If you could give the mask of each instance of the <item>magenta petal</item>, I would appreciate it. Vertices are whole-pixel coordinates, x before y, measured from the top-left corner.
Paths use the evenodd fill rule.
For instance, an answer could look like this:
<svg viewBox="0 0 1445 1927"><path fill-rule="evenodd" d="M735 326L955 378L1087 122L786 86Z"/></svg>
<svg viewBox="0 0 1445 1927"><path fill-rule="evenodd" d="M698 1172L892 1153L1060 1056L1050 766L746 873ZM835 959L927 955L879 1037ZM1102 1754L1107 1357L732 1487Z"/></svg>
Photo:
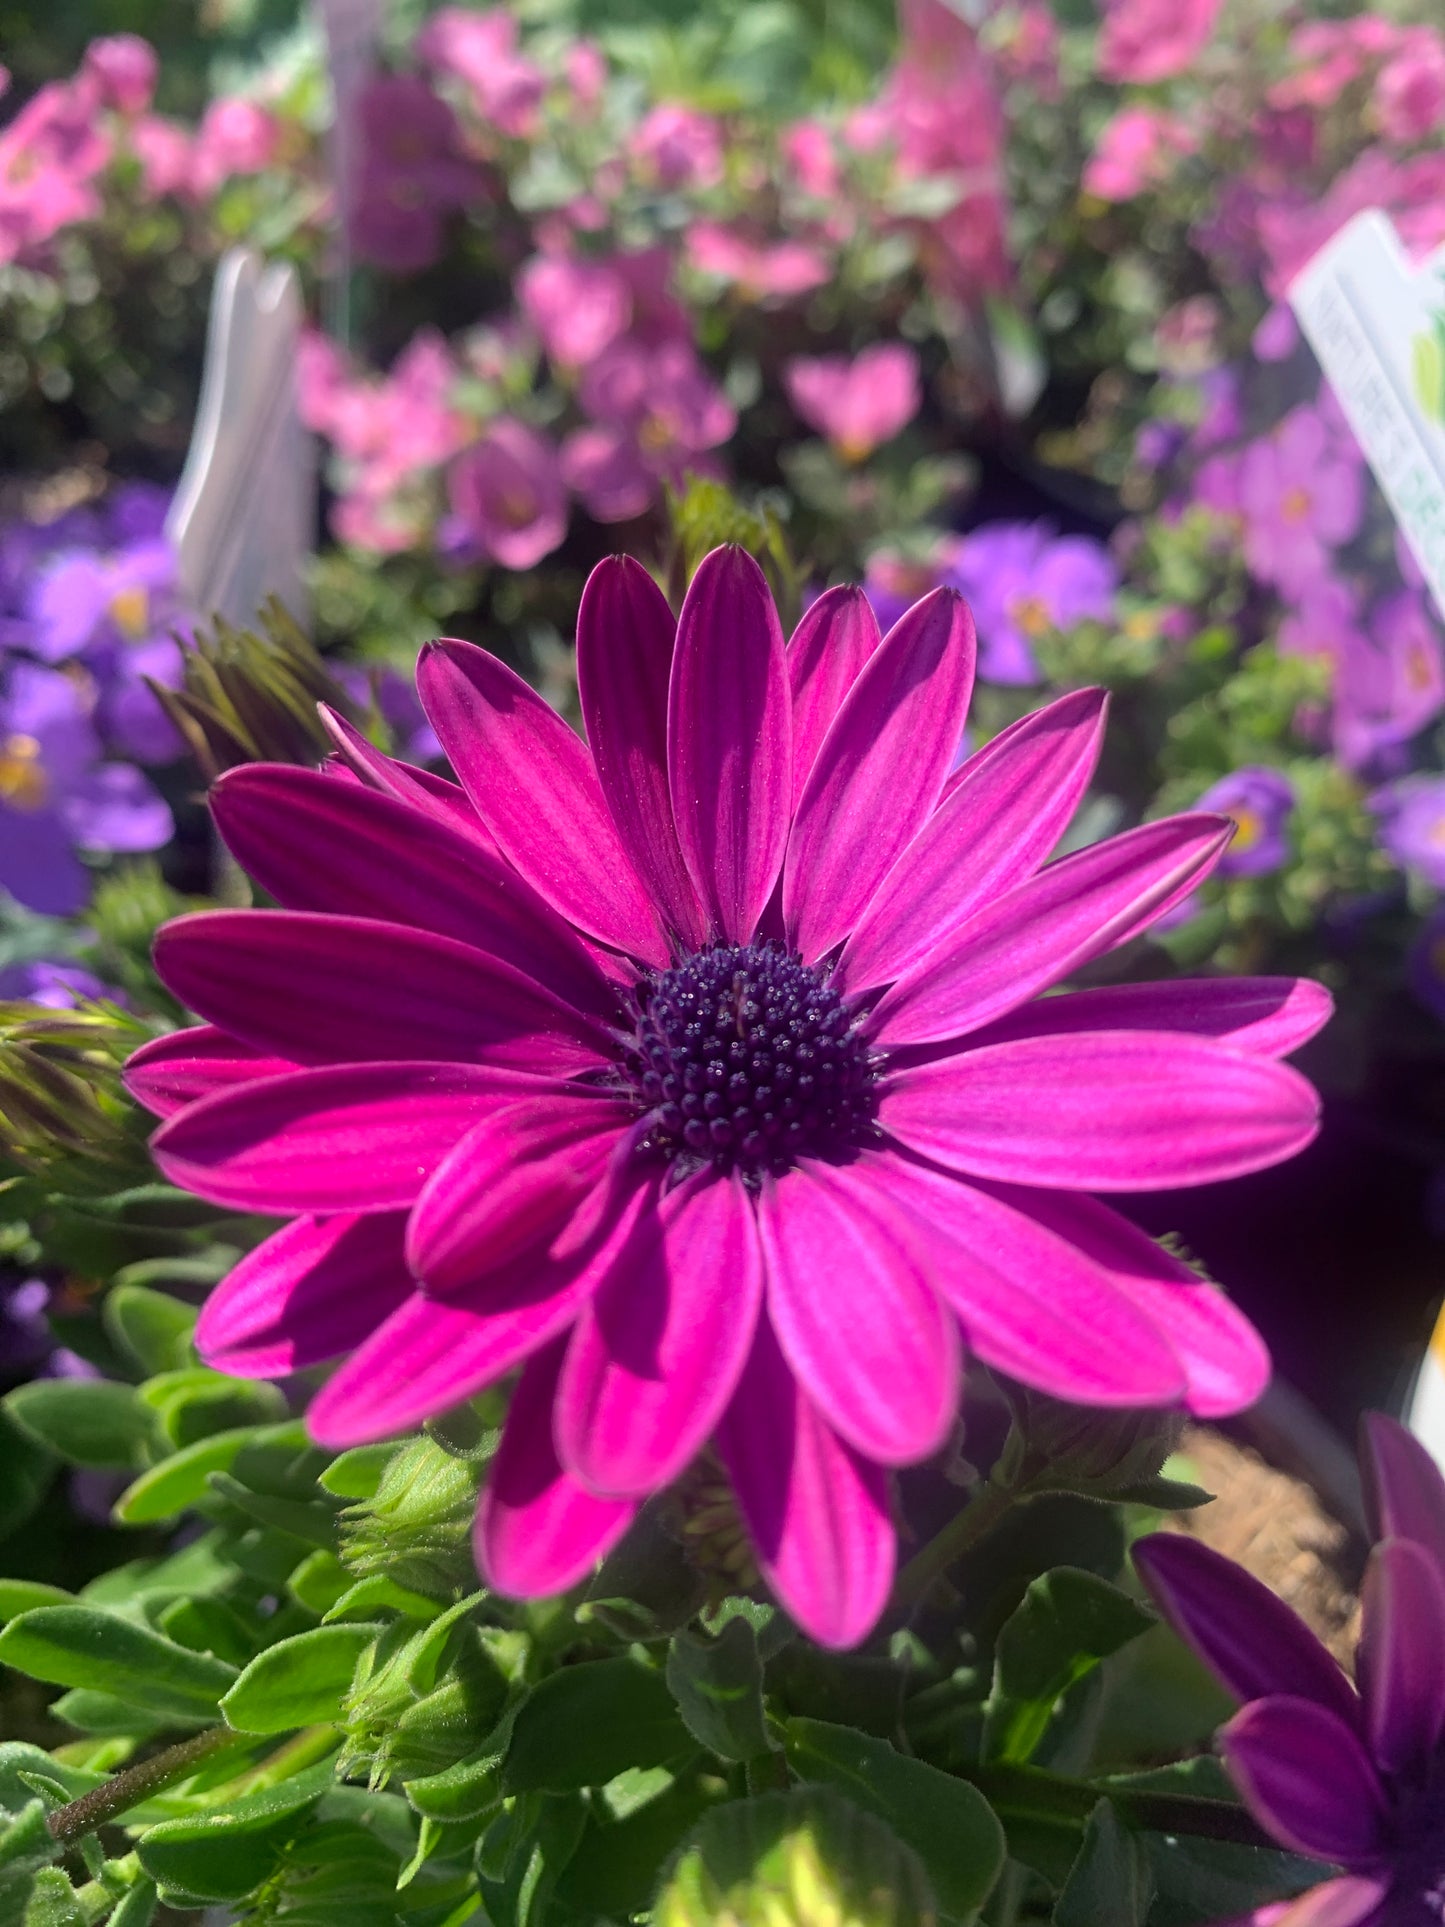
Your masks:
<svg viewBox="0 0 1445 1927"><path fill-rule="evenodd" d="M1006 1201L950 1175L896 1156L867 1154L850 1167L850 1176L870 1189L876 1207L895 1214L900 1236L921 1250L938 1292L960 1318L967 1347L998 1370L1060 1398L1087 1405L1160 1405L1174 1402L1183 1393L1183 1370L1164 1334L1095 1261L1036 1221L1018 1200Z"/></svg>
<svg viewBox="0 0 1445 1927"><path fill-rule="evenodd" d="M919 602L897 622L857 678L818 751L800 799L789 842L783 889L784 921L805 962L815 961L848 935L872 896L934 809L957 751L972 689L976 650L972 616L956 591L940 588Z"/></svg>
<svg viewBox="0 0 1445 1927"><path fill-rule="evenodd" d="M584 589L577 619L577 671L580 702L599 780L618 833L668 923L690 947L702 942L705 920L677 840L668 780L667 715L676 623L662 591L644 567L628 556L604 558L593 570Z"/></svg>
<svg viewBox="0 0 1445 1927"><path fill-rule="evenodd" d="M230 771L212 788L211 808L220 832L243 869L286 909L366 917L456 939L495 955L568 1002L605 1019L615 1015L615 999L573 931L496 852L447 820L420 820L414 807L359 785L341 784L317 772L279 765L248 765Z"/></svg>
<svg viewBox="0 0 1445 1927"><path fill-rule="evenodd" d="M1387 1799L1379 1777L1356 1733L1337 1714L1305 1698L1269 1697L1248 1705L1221 1730L1218 1742L1229 1772L1254 1817L1282 1844L1295 1851L1349 1867L1375 1860L1389 1845Z"/></svg>
<svg viewBox="0 0 1445 1927"><path fill-rule="evenodd" d="M953 1039L1005 1015L1111 946L1120 930L1147 922L1154 906L1205 876L1224 848L1232 826L1206 814L1170 818L1115 837L1065 858L987 904L948 934L941 948L904 974L882 998L868 1022L869 1033L891 1046Z"/></svg>
<svg viewBox="0 0 1445 1927"><path fill-rule="evenodd" d="M484 650L464 642L447 640L427 645L417 669L418 690L430 720L473 804L506 858L557 911L580 930L607 945L661 967L669 961L669 951L655 907L627 855L611 818L588 747L522 678Z"/></svg>
<svg viewBox="0 0 1445 1927"><path fill-rule="evenodd" d="M957 1329L914 1251L879 1207L870 1188L853 1182L851 1170L809 1160L762 1188L757 1206L767 1268L769 1317L790 1367L827 1422L864 1456L890 1466L915 1462L937 1450L949 1433L960 1395L961 1363Z"/></svg>
<svg viewBox="0 0 1445 1927"><path fill-rule="evenodd" d="M541 1072L565 1073L595 1066L608 1038L595 1023L500 959L454 939L360 918L293 911L222 910L189 915L162 927L153 946L157 971L170 990L198 1013L257 1048L302 1063L391 1060L486 1061Z"/></svg>
<svg viewBox="0 0 1445 1927"><path fill-rule="evenodd" d="M1445 1588L1437 1566L1427 1549L1407 1539L1390 1539L1376 1545L1371 1554L1362 1590L1363 1630L1357 1657L1357 1670L1371 1750L1383 1772L1411 1774L1422 1785L1445 1728Z"/></svg>
<svg viewBox="0 0 1445 1927"><path fill-rule="evenodd" d="M485 1066L386 1063L319 1068L266 1079L194 1103L162 1126L151 1140L155 1161L170 1180L208 1200L236 1209L278 1214L388 1211L410 1207L433 1171L468 1130L491 1110L528 1094L554 1095L556 1084Z"/></svg>
<svg viewBox="0 0 1445 1927"><path fill-rule="evenodd" d="M1367 1507L1373 1538L1404 1538L1422 1545L1433 1555L1445 1583L1445 1477L1426 1448L1401 1424L1383 1413L1366 1413L1362 1423L1363 1445L1362 1459Z"/></svg>
<svg viewBox="0 0 1445 1927"><path fill-rule="evenodd" d="M1388 1895L1388 1887L1379 1880L1358 1876L1346 1875L1312 1888L1291 1901L1269 1905L1235 1922L1222 1923L1220 1927L1388 1927L1388 1923L1379 1919L1376 1912Z"/></svg>
<svg viewBox="0 0 1445 1927"><path fill-rule="evenodd" d="M557 1402L556 1437L561 1462L590 1489L604 1496L639 1498L670 1482L684 1470L712 1432L737 1383L752 1340L762 1298L762 1262L752 1201L740 1182L708 1171L677 1185L638 1225L636 1235L613 1254L609 1269L570 1341Z"/></svg>
<svg viewBox="0 0 1445 1927"><path fill-rule="evenodd" d="M502 1594L530 1599L564 1591L585 1576L622 1536L639 1510L636 1502L599 1498L585 1489L560 1466L553 1442L553 1405L565 1347L559 1342L530 1360L512 1396L502 1441L488 1476L477 1519L475 1541L477 1564L486 1583Z"/></svg>
<svg viewBox="0 0 1445 1927"><path fill-rule="evenodd" d="M897 1552L887 1474L838 1438L805 1395L784 1360L767 1319L760 1321L749 1360L717 1432L717 1447L727 1469L763 1575L787 1612L809 1637L829 1648L848 1648L866 1639L888 1602Z"/></svg>
<svg viewBox="0 0 1445 1927"><path fill-rule="evenodd" d="M882 1125L911 1149L967 1173L1011 1183L1069 1190L1151 1190L1211 1182L1265 1167L1303 1149L1318 1129L1318 1097L1307 1081L1283 1065L1236 1054L1209 1040L1168 1033L1110 1032L1034 1038L973 1050L898 1073L883 1093L879 1114Z"/></svg>
<svg viewBox="0 0 1445 1927"><path fill-rule="evenodd" d="M1280 1694L1310 1700L1331 1711L1353 1732L1361 1729L1361 1703L1342 1670L1302 1620L1270 1590L1236 1564L1183 1534L1161 1531L1136 1542L1130 1555L1154 1602L1171 1626L1233 1695L1246 1702Z"/></svg>
<svg viewBox="0 0 1445 1927"><path fill-rule="evenodd" d="M1007 1201L1087 1256L1166 1339L1186 1377L1185 1405L1199 1417L1225 1416L1248 1408L1261 1396L1270 1379L1271 1361L1263 1340L1241 1311L1218 1289L1209 1284L1118 1213L1092 1199L1076 1193L1020 1191L1010 1193Z"/></svg>
<svg viewBox="0 0 1445 1927"><path fill-rule="evenodd" d="M824 591L804 614L787 645L786 659L791 695L793 746L792 809L796 807L822 741L849 691L881 640L876 617L865 592L860 585L841 585Z"/></svg>
<svg viewBox="0 0 1445 1927"><path fill-rule="evenodd" d="M1325 987L1308 979L1219 977L1109 986L1043 998L1005 1017L972 1040L976 1043L995 1043L1020 1037L1118 1029L1164 1031L1179 1030L1213 1038L1247 1054L1273 1058L1289 1055L1315 1035L1331 1017L1334 1002Z"/></svg>
<svg viewBox="0 0 1445 1927"><path fill-rule="evenodd" d="M591 1095L566 1095L503 1107L474 1126L430 1177L411 1214L405 1245L412 1274L431 1294L452 1295L554 1235L574 1205L598 1182L610 1152L633 1117L629 1109Z"/></svg>
<svg viewBox="0 0 1445 1927"><path fill-rule="evenodd" d="M941 805L902 854L864 911L840 958L838 980L854 992L889 982L924 960L982 905L1028 878L1057 845L1087 788L1101 746L1107 698L1101 690L1071 693L1006 729L965 764Z"/></svg>
<svg viewBox="0 0 1445 1927"><path fill-rule="evenodd" d="M781 627L768 585L759 566L742 549L726 546L704 557L688 590L679 620L669 699L668 740L670 790L680 848L706 913L717 934L736 944L749 942L781 869L788 832L792 780L790 701Z"/></svg>
<svg viewBox="0 0 1445 1927"><path fill-rule="evenodd" d="M140 1047L128 1060L123 1074L126 1087L141 1104L162 1118L219 1091L298 1068L289 1060L263 1056L212 1025L198 1025L172 1032Z"/></svg>
<svg viewBox="0 0 1445 1927"><path fill-rule="evenodd" d="M280 1229L247 1255L205 1301L196 1329L195 1342L202 1359L217 1370L245 1377L279 1377L350 1351L396 1310L414 1289L403 1256L404 1213L324 1218L302 1217Z"/></svg>
<svg viewBox="0 0 1445 1927"><path fill-rule="evenodd" d="M329 705L320 704L321 720L335 743L343 764L366 786L412 806L426 816L459 828L491 850L496 848L494 842L459 785L382 753Z"/></svg>

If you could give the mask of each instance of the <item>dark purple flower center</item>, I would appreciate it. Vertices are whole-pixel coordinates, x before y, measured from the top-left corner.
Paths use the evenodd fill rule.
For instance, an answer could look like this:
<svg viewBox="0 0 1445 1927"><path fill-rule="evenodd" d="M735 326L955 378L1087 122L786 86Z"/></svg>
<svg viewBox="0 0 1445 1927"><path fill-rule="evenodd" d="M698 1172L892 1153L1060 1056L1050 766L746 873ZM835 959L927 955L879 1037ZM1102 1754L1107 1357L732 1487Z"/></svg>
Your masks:
<svg viewBox="0 0 1445 1927"><path fill-rule="evenodd" d="M839 995L818 972L772 940L745 946L715 944L642 981L636 990L637 1040L627 1059L628 1074L652 1121L645 1147L695 1167L708 1163L752 1177L784 1171L801 1155L843 1157L874 1135L876 1068Z"/></svg>

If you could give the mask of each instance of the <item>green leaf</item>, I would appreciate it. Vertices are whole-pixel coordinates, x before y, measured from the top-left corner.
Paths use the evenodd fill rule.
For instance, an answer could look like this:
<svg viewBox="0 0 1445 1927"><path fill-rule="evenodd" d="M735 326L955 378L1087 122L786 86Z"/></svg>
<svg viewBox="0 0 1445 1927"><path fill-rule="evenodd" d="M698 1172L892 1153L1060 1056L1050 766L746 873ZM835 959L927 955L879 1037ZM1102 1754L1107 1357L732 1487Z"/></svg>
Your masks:
<svg viewBox="0 0 1445 1927"><path fill-rule="evenodd" d="M763 1709L763 1671L753 1626L743 1617L729 1619L716 1639L681 1631L673 1637L664 1674L689 1732L701 1744L724 1759L742 1763L772 1749Z"/></svg>
<svg viewBox="0 0 1445 1927"><path fill-rule="evenodd" d="M1094 1927L1106 1919L1112 1927L1145 1927L1154 1893L1153 1877L1146 1854L1137 1838L1122 1826L1111 1803L1105 1797L1097 1803L1086 1825L1083 1841L1052 1914L1053 1927Z"/></svg>
<svg viewBox="0 0 1445 1927"><path fill-rule="evenodd" d="M324 1763L260 1793L242 1797L226 1807L160 1823L141 1835L135 1848L142 1866L165 1892L201 1900L237 1899L254 1892L279 1869L285 1848L305 1823L308 1809L330 1788L334 1777L330 1763Z"/></svg>
<svg viewBox="0 0 1445 1927"><path fill-rule="evenodd" d="M257 1654L221 1700L221 1711L229 1725L241 1732L268 1734L339 1720L361 1654L371 1645L379 1629L374 1624L322 1626L280 1641Z"/></svg>
<svg viewBox="0 0 1445 1927"><path fill-rule="evenodd" d="M47 1683L106 1692L153 1713L193 1718L213 1715L219 1699L236 1678L236 1669L220 1660L195 1653L113 1612L81 1605L40 1607L10 1622L0 1634L0 1661Z"/></svg>
<svg viewBox="0 0 1445 1927"><path fill-rule="evenodd" d="M882 1739L820 1721L797 1719L788 1722L786 1751L789 1764L802 1779L829 1783L884 1821L920 1857L944 1913L966 1921L989 1895L1004 1864L1004 1831L985 1798L971 1785L900 1753Z"/></svg>
<svg viewBox="0 0 1445 1927"><path fill-rule="evenodd" d="M143 1463L146 1446L155 1433L152 1417L133 1388L109 1380L37 1379L10 1392L3 1401L6 1411L33 1439L70 1463L95 1469L130 1470Z"/></svg>
<svg viewBox="0 0 1445 1927"><path fill-rule="evenodd" d="M985 1751L987 1759L1026 1762L1033 1756L1063 1695L1103 1660L1155 1625L1155 1617L1116 1587L1093 1574L1072 1567L1059 1567L1036 1578L998 1636L992 1689L985 1710Z"/></svg>
<svg viewBox="0 0 1445 1927"><path fill-rule="evenodd" d="M209 1478L212 1490L261 1524L308 1545L334 1549L337 1536L337 1512L324 1504L255 1491L227 1472L218 1471Z"/></svg>
<svg viewBox="0 0 1445 1927"><path fill-rule="evenodd" d="M40 1606L69 1603L74 1596L61 1588L35 1581L0 1578L0 1623L7 1622L21 1614Z"/></svg>
<svg viewBox="0 0 1445 1927"><path fill-rule="evenodd" d="M37 1868L58 1857L61 1849L49 1830L47 1822L48 1807L45 1800L30 1799L17 1814L0 1810L0 1869Z"/></svg>
<svg viewBox="0 0 1445 1927"><path fill-rule="evenodd" d="M502 1797L501 1773L502 1753L488 1746L482 1751L439 1772L405 1780L404 1787L406 1797L419 1814L439 1822L450 1823L481 1818L499 1805Z"/></svg>
<svg viewBox="0 0 1445 1927"><path fill-rule="evenodd" d="M179 1448L237 1428L275 1423L285 1417L286 1402L276 1387L261 1381L237 1380L199 1365L154 1376L138 1389L138 1397L155 1412L166 1438Z"/></svg>
<svg viewBox="0 0 1445 1927"><path fill-rule="evenodd" d="M511 1793L538 1790L562 1791L605 1784L629 1767L661 1765L690 1751L692 1743L662 1675L631 1659L618 1657L567 1667L544 1678L518 1712L505 1767L506 1786Z"/></svg>
<svg viewBox="0 0 1445 1927"><path fill-rule="evenodd" d="M169 1603L154 1620L158 1630L192 1651L212 1654L235 1666L244 1667L250 1662L263 1635L260 1627L253 1627L232 1607L222 1599L182 1596Z"/></svg>
<svg viewBox="0 0 1445 1927"><path fill-rule="evenodd" d="M336 1497L350 1501L368 1500L374 1496L380 1485L385 1468L397 1449L393 1442L359 1447L342 1452L320 1475L319 1482L322 1488Z"/></svg>
<svg viewBox="0 0 1445 1927"><path fill-rule="evenodd" d="M288 1580L288 1588L294 1598L311 1613L321 1617L340 1599L354 1589L353 1576L329 1550L319 1547L300 1561Z"/></svg>
<svg viewBox="0 0 1445 1927"><path fill-rule="evenodd" d="M624 1919L644 1911L656 1890L660 1870L665 1867L689 1830L719 1797L692 1778L672 1783L623 1819L612 1819L595 1804L578 1846L557 1883L556 1899L588 1918Z"/></svg>
<svg viewBox="0 0 1445 1927"><path fill-rule="evenodd" d="M110 1694L77 1688L60 1696L53 1704L51 1710L57 1717L84 1734L105 1737L120 1736L136 1740L148 1738L162 1731L177 1718L174 1714L158 1715L149 1713ZM201 1724L209 1715L196 1714L190 1723Z"/></svg>
<svg viewBox="0 0 1445 1927"><path fill-rule="evenodd" d="M9 1536L33 1514L53 1479L57 1463L53 1453L8 1417L0 1401L0 1541Z"/></svg>
<svg viewBox="0 0 1445 1927"><path fill-rule="evenodd" d="M211 1473L229 1468L255 1435L250 1428L239 1428L214 1434L176 1452L137 1478L118 1499L112 1511L117 1521L131 1526L166 1521L195 1506L208 1492Z"/></svg>
<svg viewBox="0 0 1445 1927"><path fill-rule="evenodd" d="M191 1359L191 1337L197 1318L195 1309L169 1294L132 1283L117 1283L105 1297L102 1310L103 1323L114 1342L132 1357L147 1375L183 1368Z"/></svg>
<svg viewBox="0 0 1445 1927"><path fill-rule="evenodd" d="M142 1875L121 1900L110 1917L106 1927L148 1927L156 1909L158 1897L155 1882Z"/></svg>
<svg viewBox="0 0 1445 1927"><path fill-rule="evenodd" d="M501 1882L483 1882L483 1897L487 1917L494 1927L543 1927L554 1887L578 1846L588 1811L578 1792L542 1795L534 1821Z"/></svg>
<svg viewBox="0 0 1445 1927"><path fill-rule="evenodd" d="M718 1805L700 1822L672 1868L652 1910L653 1927L707 1927L767 1921L770 1927L820 1927L845 1920L852 1927L933 1927L938 1911L921 1859L886 1825L827 1789L807 1787Z"/></svg>
<svg viewBox="0 0 1445 1927"><path fill-rule="evenodd" d="M323 1617L328 1623L357 1615L374 1613L378 1608L386 1608L414 1619L432 1621L438 1618L441 1610L438 1602L397 1585L383 1575L374 1574L351 1585L327 1607Z"/></svg>
<svg viewBox="0 0 1445 1927"><path fill-rule="evenodd" d="M34 1876L23 1914L24 1927L89 1927L87 1915L81 1906L69 1879L58 1867L41 1868Z"/></svg>

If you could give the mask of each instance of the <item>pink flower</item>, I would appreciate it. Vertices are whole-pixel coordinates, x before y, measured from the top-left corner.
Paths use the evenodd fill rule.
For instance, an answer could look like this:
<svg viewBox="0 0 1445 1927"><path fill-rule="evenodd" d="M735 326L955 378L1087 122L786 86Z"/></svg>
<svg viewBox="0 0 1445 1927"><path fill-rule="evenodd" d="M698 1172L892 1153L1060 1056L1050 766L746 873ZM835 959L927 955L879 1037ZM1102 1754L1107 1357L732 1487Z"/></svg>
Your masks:
<svg viewBox="0 0 1445 1927"><path fill-rule="evenodd" d="M52 83L40 89L0 134L0 261L7 261L48 241L70 224L97 218L102 206L94 181L111 159L112 143L98 125L96 82L84 76L72 83Z"/></svg>
<svg viewBox="0 0 1445 1927"><path fill-rule="evenodd" d="M501 417L489 423L481 438L452 464L449 476L450 505L486 558L514 571L530 568L562 543L567 530L567 495L555 447L541 433L513 417Z"/></svg>
<svg viewBox="0 0 1445 1927"><path fill-rule="evenodd" d="M275 1375L350 1353L311 1405L310 1429L331 1447L391 1436L523 1367L478 1519L477 1552L489 1585L524 1598L572 1585L711 1440L722 1459L769 1585L806 1633L839 1647L865 1636L889 1597L895 1554L890 1473L939 1452L955 1424L963 1353L1073 1402L1231 1412L1256 1397L1269 1371L1260 1338L1224 1297L1088 1193L1170 1188L1257 1170L1301 1148L1317 1129L1314 1091L1279 1061L1325 1020L1325 992L1287 979L1183 981L1042 994L1153 921L1211 869L1229 825L1197 813L1149 824L1040 869L1087 788L1101 742L1104 696L1078 691L1011 728L951 776L973 679L973 628L961 599L940 589L880 638L861 590L834 588L813 605L787 649L762 571L739 550L717 550L700 567L676 624L651 576L626 558L602 562L583 594L576 642L587 746L511 669L469 643L441 641L422 652L417 687L461 788L396 764L336 721L349 778L268 765L230 771L212 793L217 824L238 861L283 908L206 912L168 925L156 943L162 979L205 1023L148 1045L130 1062L131 1088L166 1119L153 1145L168 1178L227 1208L289 1218L209 1299L197 1333L203 1357L229 1372Z"/></svg>
<svg viewBox="0 0 1445 1927"><path fill-rule="evenodd" d="M179 124L164 117L145 113L133 123L129 131L129 144L140 165L145 196L153 199L179 195L188 190L193 175L193 141L190 132Z"/></svg>
<svg viewBox="0 0 1445 1927"><path fill-rule="evenodd" d="M826 127L817 121L802 120L785 129L780 142L781 153L797 184L804 193L818 200L831 200L841 192L842 173L832 136Z"/></svg>
<svg viewBox="0 0 1445 1927"><path fill-rule="evenodd" d="M661 102L650 110L632 134L626 146L646 179L665 189L705 189L718 185L724 174L724 152L721 126L716 119L679 103Z"/></svg>
<svg viewBox="0 0 1445 1927"><path fill-rule="evenodd" d="M1056 102L1063 97L1059 66L1059 28L1047 0L1024 0L991 25L993 51L1001 72L1009 82L1029 87L1044 101Z"/></svg>
<svg viewBox="0 0 1445 1927"><path fill-rule="evenodd" d="M1384 137L1405 146L1428 139L1445 121L1445 40L1431 27L1417 27L1403 30L1401 45L1380 71L1373 104Z"/></svg>
<svg viewBox="0 0 1445 1927"><path fill-rule="evenodd" d="M482 183L475 164L465 155L454 114L423 78L413 75L378 75L367 84L357 103L361 159L351 224L353 240L360 256L395 273L413 273L432 264L441 255L447 216L479 199Z"/></svg>
<svg viewBox="0 0 1445 1927"><path fill-rule="evenodd" d="M1270 104L1281 109L1304 107L1314 110L1332 107L1346 90L1400 44L1401 28L1380 16L1366 12L1345 20L1308 22L1295 29L1289 40L1286 74L1267 91Z"/></svg>
<svg viewBox="0 0 1445 1927"><path fill-rule="evenodd" d="M283 135L279 119L257 102L239 97L225 97L212 102L205 112L197 132L192 161L192 190L201 200L213 196L230 178L252 175L266 170L276 160Z"/></svg>
<svg viewBox="0 0 1445 1927"><path fill-rule="evenodd" d="M851 360L845 357L795 357L784 364L784 381L792 406L805 422L827 438L847 462L863 461L879 445L892 439L915 417L922 403L917 353L902 343L876 343Z"/></svg>
<svg viewBox="0 0 1445 1927"><path fill-rule="evenodd" d="M1440 635L1420 594L1407 588L1383 599L1372 611L1368 638L1356 629L1338 665L1335 678L1334 735L1336 752L1348 769L1366 768L1384 753L1407 743L1445 710L1445 668Z"/></svg>
<svg viewBox="0 0 1445 1927"><path fill-rule="evenodd" d="M1246 561L1258 581L1274 584L1287 596L1300 596L1327 570L1331 551L1351 539L1359 530L1365 507L1364 479L1358 451L1331 437L1319 413L1305 405L1294 409L1271 435L1253 443L1243 454L1239 474L1240 505L1245 518L1244 546Z"/></svg>
<svg viewBox="0 0 1445 1927"><path fill-rule="evenodd" d="M663 482L679 486L689 474L716 474L719 469L706 453L729 439L736 427L736 412L704 370L689 342L666 340L652 346L631 338L616 343L588 368L579 387L579 399L595 425L573 433L563 447L562 460L567 482L597 520L610 523L639 516L657 497Z"/></svg>
<svg viewBox="0 0 1445 1927"><path fill-rule="evenodd" d="M1127 106L1119 110L1102 128L1097 144L1084 169L1082 185L1086 193L1106 202L1123 202L1166 183L1179 159L1195 150L1195 134L1181 118L1146 106Z"/></svg>
<svg viewBox="0 0 1445 1927"><path fill-rule="evenodd" d="M85 50L81 70L95 82L104 105L129 116L139 115L149 108L154 95L158 71L158 61L155 51L148 42L134 34L123 33L93 40Z"/></svg>
<svg viewBox="0 0 1445 1927"><path fill-rule="evenodd" d="M830 274L828 263L817 249L795 239L766 242L753 239L736 228L709 221L696 221L688 229L686 245L690 264L698 271L732 285L746 298L758 301L795 298L825 284Z"/></svg>
<svg viewBox="0 0 1445 1927"><path fill-rule="evenodd" d="M517 292L520 305L535 327L550 360L561 368L585 368L624 333L632 314L631 292L623 273L613 263L543 253L527 263L518 277Z"/></svg>
<svg viewBox="0 0 1445 1927"><path fill-rule="evenodd" d="M417 56L437 71L453 76L467 86L473 108L481 118L509 138L525 138L536 130L540 102L545 91L545 76L537 65L517 52L517 23L509 10L499 7L480 14L459 6L444 6L429 18L414 42Z"/></svg>
<svg viewBox="0 0 1445 1927"><path fill-rule="evenodd" d="M594 41L575 38L569 42L565 58L565 75L574 106L588 112L598 104L605 90L609 72L606 56Z"/></svg>
<svg viewBox="0 0 1445 1927"><path fill-rule="evenodd" d="M1187 72L1211 40L1223 0L1105 0L1106 13L1097 53L1097 70L1104 79L1116 82L1151 83Z"/></svg>

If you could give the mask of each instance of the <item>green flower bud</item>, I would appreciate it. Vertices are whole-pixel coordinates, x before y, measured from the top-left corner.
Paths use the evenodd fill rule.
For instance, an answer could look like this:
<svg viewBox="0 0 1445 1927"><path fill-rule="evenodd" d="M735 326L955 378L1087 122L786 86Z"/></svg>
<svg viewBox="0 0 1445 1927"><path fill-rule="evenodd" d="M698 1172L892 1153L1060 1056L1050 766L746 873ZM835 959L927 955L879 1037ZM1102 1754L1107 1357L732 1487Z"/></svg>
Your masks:
<svg viewBox="0 0 1445 1927"><path fill-rule="evenodd" d="M429 1437L419 1436L401 1444L388 1462L374 1496L349 1507L342 1517L341 1561L360 1577L381 1572L403 1588L431 1597L448 1599L475 1579L470 1537L480 1481L480 1467L472 1460L457 1458Z"/></svg>
<svg viewBox="0 0 1445 1927"><path fill-rule="evenodd" d="M707 1816L682 1849L656 1901L652 1917L656 1927L933 1927L938 1913L920 1861L885 1825L824 1788L807 1788L722 1805Z"/></svg>

